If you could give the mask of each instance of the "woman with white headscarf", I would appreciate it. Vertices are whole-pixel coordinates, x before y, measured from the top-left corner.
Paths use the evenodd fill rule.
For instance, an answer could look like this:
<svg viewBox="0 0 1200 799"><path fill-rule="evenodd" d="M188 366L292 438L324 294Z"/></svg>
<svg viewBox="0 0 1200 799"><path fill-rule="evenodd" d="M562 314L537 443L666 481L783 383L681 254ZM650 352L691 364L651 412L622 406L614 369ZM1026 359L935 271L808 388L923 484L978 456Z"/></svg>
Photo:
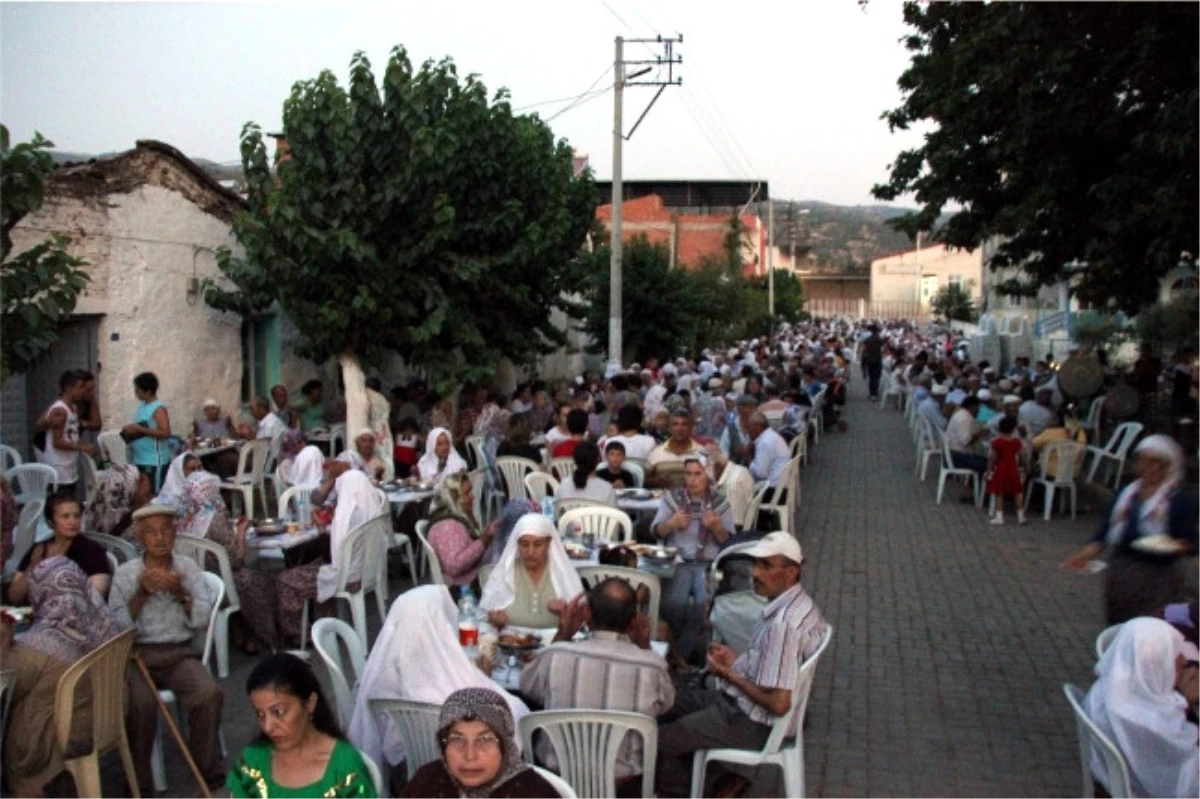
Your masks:
<svg viewBox="0 0 1200 799"><path fill-rule="evenodd" d="M390 479L387 473L389 465L377 452L375 435L372 430L364 428L355 436L353 449L348 449L337 456L338 459L349 463L352 468L364 473L371 479L377 480Z"/></svg>
<svg viewBox="0 0 1200 799"><path fill-rule="evenodd" d="M324 455L318 447L310 445L302 449L294 460L289 477L289 482L295 486L301 486L316 487L320 485L323 479L324 471Z"/></svg>
<svg viewBox="0 0 1200 799"><path fill-rule="evenodd" d="M1105 589L1107 622L1111 625L1139 616L1152 615L1166 605L1185 598L1181 558L1197 550L1197 499L1183 485L1185 464L1183 450L1168 436L1155 434L1147 437L1135 449L1135 472L1138 478L1118 494L1105 521L1087 546L1066 562L1066 568L1079 570L1105 550L1109 550Z"/></svg>
<svg viewBox="0 0 1200 799"><path fill-rule="evenodd" d="M1152 618L1138 618L1126 622L1094 669L1098 678L1084 699L1083 707L1089 717L1121 751L1128 767L1133 796L1142 797L1196 797L1200 791L1200 751L1197 726L1186 719L1187 700L1176 689L1182 674L1184 659L1179 652L1184 637L1167 622ZM1099 753L1093 750L1091 760L1092 775L1101 778L1107 773Z"/></svg>
<svg viewBox="0 0 1200 799"><path fill-rule="evenodd" d="M503 552L484 587L479 607L488 612L488 621L497 628L513 625L534 628L557 627L559 615L567 602L583 591L582 583L559 537L553 521L540 514L530 512L519 519L507 541Z"/></svg>
<svg viewBox="0 0 1200 799"><path fill-rule="evenodd" d="M435 427L428 435L424 454L418 461L418 473L421 481L431 481L435 487L439 487L447 475L469 470L469 465L454 449L452 436L447 428Z"/></svg>
<svg viewBox="0 0 1200 799"><path fill-rule="evenodd" d="M456 608L448 592L440 586L418 586L399 596L392 605L381 631L365 664L348 730L348 737L362 751L381 763L384 758L395 766L405 759L402 742L394 726L386 716L373 714L368 704L371 699L396 699L441 704L456 690L473 687L492 689L505 698L516 720L530 712L523 702L507 692L470 662L459 643Z"/></svg>
<svg viewBox="0 0 1200 799"><path fill-rule="evenodd" d="M152 503L158 505L168 505L178 508L183 501L186 493L186 481L188 476L202 468L199 460L192 452L184 452L173 459L170 464L161 488Z"/></svg>

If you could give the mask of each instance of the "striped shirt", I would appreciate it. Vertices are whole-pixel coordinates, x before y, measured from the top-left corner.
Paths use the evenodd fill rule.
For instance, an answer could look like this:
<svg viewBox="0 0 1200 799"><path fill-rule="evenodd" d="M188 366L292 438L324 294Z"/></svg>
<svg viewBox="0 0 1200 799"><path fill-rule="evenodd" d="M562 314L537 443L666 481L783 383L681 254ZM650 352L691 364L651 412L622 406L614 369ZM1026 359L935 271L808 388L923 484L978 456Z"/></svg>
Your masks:
<svg viewBox="0 0 1200 799"><path fill-rule="evenodd" d="M642 650L625 635L604 631L594 631L590 640L575 642L559 642L550 646L521 672L521 692L533 702L542 704L545 709L592 709L630 711L656 717L670 709L675 702L675 690L664 659L652 650ZM615 775L619 779L643 773L641 737L630 732L622 743L615 767ZM557 763L546 747L537 751L549 766L555 767Z"/></svg>
<svg viewBox="0 0 1200 799"><path fill-rule="evenodd" d="M764 689L795 689L801 664L817 650L827 626L818 608L798 583L765 606L761 619L756 622L750 646L733 664L733 672ZM739 707L751 720L764 724L771 724L774 718L767 709L751 700L743 691L721 679L720 689L736 700ZM787 735L795 735L795 718Z"/></svg>

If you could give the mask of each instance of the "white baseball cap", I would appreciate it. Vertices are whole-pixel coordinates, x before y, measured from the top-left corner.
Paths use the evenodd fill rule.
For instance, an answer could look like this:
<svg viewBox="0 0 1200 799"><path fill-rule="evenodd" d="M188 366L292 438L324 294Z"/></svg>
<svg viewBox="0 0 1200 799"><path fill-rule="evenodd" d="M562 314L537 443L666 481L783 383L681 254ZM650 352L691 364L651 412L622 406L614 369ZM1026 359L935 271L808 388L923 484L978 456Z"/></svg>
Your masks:
<svg viewBox="0 0 1200 799"><path fill-rule="evenodd" d="M803 563L803 556L801 546L794 536L786 532L772 532L762 538L752 547L741 554L754 558L767 558L777 555L782 555L799 565Z"/></svg>

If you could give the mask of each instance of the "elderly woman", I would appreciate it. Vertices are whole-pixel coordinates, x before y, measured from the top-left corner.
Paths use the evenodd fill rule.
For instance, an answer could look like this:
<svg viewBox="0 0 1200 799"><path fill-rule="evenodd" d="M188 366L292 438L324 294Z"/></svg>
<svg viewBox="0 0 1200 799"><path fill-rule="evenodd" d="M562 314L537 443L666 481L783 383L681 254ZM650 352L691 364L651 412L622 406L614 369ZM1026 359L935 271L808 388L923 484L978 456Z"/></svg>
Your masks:
<svg viewBox="0 0 1200 799"><path fill-rule="evenodd" d="M708 599L705 570L729 538L736 533L734 514L728 500L715 490L704 460L690 456L684 462L684 489L664 491L660 507L651 525L652 534L670 546L678 548L684 563L677 564L675 574L665 585L662 603L663 614L676 637L677 651L685 660L697 651L701 643L703 610Z"/></svg>
<svg viewBox="0 0 1200 799"><path fill-rule="evenodd" d="M199 459L191 452L185 452L172 459L161 487L152 504L178 506L182 500L186 489L186 481L188 476L203 469Z"/></svg>
<svg viewBox="0 0 1200 799"><path fill-rule="evenodd" d="M1184 637L1165 621L1152 618L1136 618L1124 624L1110 647L1095 667L1097 678L1084 700L1083 707L1089 717L1121 751L1128 768L1133 795L1140 797L1196 797L1200 788L1200 749L1197 745L1198 727L1186 719L1187 699L1178 689L1184 686L1187 666L1179 650ZM1107 773L1099 754L1093 749L1091 760L1092 774L1101 781ZM1189 691L1194 695L1195 683L1193 671Z"/></svg>
<svg viewBox="0 0 1200 799"><path fill-rule="evenodd" d="M494 690L504 696L511 714L518 719L530 711L521 700L505 692L469 660L459 642L456 607L449 594L439 586L419 586L402 594L394 601L361 675L348 733L351 740L357 747L380 763L385 759L394 766L403 763L405 755L400 736L388 716L371 713L369 702L374 699L397 699L442 705L453 692L464 688L482 688Z"/></svg>
<svg viewBox="0 0 1200 799"><path fill-rule="evenodd" d="M418 473L421 480L433 482L435 487L439 487L447 476L468 470L470 465L455 451L450 431L443 427L435 427L428 435L426 443L425 453L417 463Z"/></svg>
<svg viewBox="0 0 1200 799"><path fill-rule="evenodd" d="M559 797L558 791L521 759L515 736L514 720L502 693L482 688L464 688L451 694L442 706L438 727L438 741L443 758L428 763L418 770L406 786L402 797Z"/></svg>
<svg viewBox="0 0 1200 799"><path fill-rule="evenodd" d="M237 765L229 772L226 783L231 795L237 797L309 796L374 797L379 795L381 786L375 786L361 754L346 739L338 725L333 708L325 698L311 666L293 654L279 653L265 659L256 666L247 680L247 692L262 735L245 748Z"/></svg>
<svg viewBox="0 0 1200 799"><path fill-rule="evenodd" d="M310 445L300 451L293 462L289 476L289 482L295 486L302 486L315 487L319 486L324 478L324 455L318 447Z"/></svg>
<svg viewBox="0 0 1200 799"><path fill-rule="evenodd" d="M374 480L383 480L386 474L387 468L385 461L376 453L376 441L375 434L369 429L362 429L354 438L354 450L346 450L337 457L347 462L352 468L362 472Z"/></svg>
<svg viewBox="0 0 1200 799"><path fill-rule="evenodd" d="M332 523L328 527L318 520L317 525L321 535L329 535L330 554L328 563L317 561L285 569L277 574L275 579L278 596L278 628L287 641L298 639L301 632L301 620L305 604L313 599L323 603L332 598L339 579L343 546L349 533L365 522L384 512L384 506L378 492L363 473L349 468L344 462L333 462L330 474L337 497ZM362 553L351 564L350 582L354 583L360 578L368 553Z"/></svg>
<svg viewBox="0 0 1200 799"><path fill-rule="evenodd" d="M1108 624L1117 624L1137 616L1152 614L1164 606L1183 598L1184 578L1181 567L1182 556L1197 552L1197 499L1184 485L1184 455L1178 444L1166 435L1147 436L1135 449L1135 471L1138 478L1117 496L1104 522L1090 542L1064 565L1077 571L1105 550L1110 550L1105 575L1106 616Z"/></svg>
<svg viewBox="0 0 1200 799"><path fill-rule="evenodd" d="M481 531L474 515L472 484L468 474L460 472L446 477L432 502L427 540L436 553L447 584L452 588L475 585L479 567L495 535L499 520L494 521Z"/></svg>
<svg viewBox="0 0 1200 799"><path fill-rule="evenodd" d="M132 521L132 512L150 503L153 496L151 481L134 466L113 464L107 469L97 473L97 485L88 514L86 529L116 536L131 537Z"/></svg>
<svg viewBox="0 0 1200 799"><path fill-rule="evenodd" d="M529 513L518 520L500 558L485 585L479 607L486 611L490 623L497 628L513 625L534 628L557 627L560 615L567 602L582 592L582 583L563 546L553 522L541 514Z"/></svg>
<svg viewBox="0 0 1200 799"><path fill-rule="evenodd" d="M55 742L55 701L58 682L68 668L89 652L117 635L122 629L82 568L71 558L59 553L41 559L27 572L28 600L33 608L33 626L27 631L12 638L12 629L6 621L0 643L5 669L14 671L13 702L8 715L9 733L4 739L3 766L9 787L16 796L42 796L46 783L63 770L62 754ZM76 692L71 739L90 739L91 721L91 691L86 685Z"/></svg>

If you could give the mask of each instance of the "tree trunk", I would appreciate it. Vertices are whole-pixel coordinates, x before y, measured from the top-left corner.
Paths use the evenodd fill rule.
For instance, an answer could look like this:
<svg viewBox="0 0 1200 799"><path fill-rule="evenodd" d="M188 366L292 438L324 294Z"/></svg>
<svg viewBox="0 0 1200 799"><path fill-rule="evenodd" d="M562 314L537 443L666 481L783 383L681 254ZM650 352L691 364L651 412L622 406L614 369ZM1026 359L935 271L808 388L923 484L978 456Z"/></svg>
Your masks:
<svg viewBox="0 0 1200 799"><path fill-rule="evenodd" d="M357 354L351 351L347 351L338 355L338 361L341 368L345 391L346 411L347 447L352 449L354 436L368 426L368 404L365 381L365 375Z"/></svg>

